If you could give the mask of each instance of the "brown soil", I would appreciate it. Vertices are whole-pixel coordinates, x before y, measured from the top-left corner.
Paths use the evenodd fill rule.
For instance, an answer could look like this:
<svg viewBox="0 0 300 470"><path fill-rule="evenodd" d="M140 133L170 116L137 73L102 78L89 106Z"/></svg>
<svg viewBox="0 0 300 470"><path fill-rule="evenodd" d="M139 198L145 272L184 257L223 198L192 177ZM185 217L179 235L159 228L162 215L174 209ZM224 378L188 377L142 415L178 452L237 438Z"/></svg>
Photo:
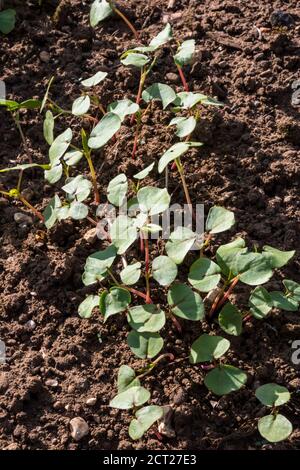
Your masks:
<svg viewBox="0 0 300 470"><path fill-rule="evenodd" d="M266 321L247 324L241 337L233 339L229 360L249 373L247 387L227 397L218 398L207 392L200 367L190 367L187 361L161 364L145 381L156 404L176 403L173 424L177 438L159 440L152 430L138 443L131 443L127 431L129 414L107 407L116 390L116 376L119 366L125 363L140 369L141 362L134 358L126 344L127 327L124 319L115 317L104 325L97 314L89 321L82 321L77 314L78 304L91 289L83 288L81 274L86 257L100 247L86 243L81 236L89 229L87 223L64 222L46 235L38 222L27 229L21 229L14 221L13 214L22 210L18 203L9 204L3 197L0 201L0 280L1 286L0 337L7 345L8 363L0 367L0 449L251 449L260 448L283 449L300 448L300 424L299 369L291 363L291 341L300 338L299 313L276 313ZM300 233L299 179L300 133L297 108L291 106L292 82L299 78L300 18L297 0L234 1L186 0L170 2L158 0L118 2L141 32L141 39L147 41L169 20L178 39L196 38L198 55L193 66L185 68L191 89L216 96L227 104L223 109L206 112L195 136L206 145L185 163L193 200L205 204L206 210L213 204L222 204L235 211L238 233L245 236L250 245L268 244L283 249L299 249ZM43 96L47 82L52 75L56 76L51 96L67 108L78 94L78 78L90 76L100 69L109 71L109 78L97 91L105 104L124 96L134 98L139 76L119 63L120 54L135 43L130 33L119 19L109 19L93 31L88 25L89 1L66 0L59 21L55 26L51 20L56 1L44 1L41 10L33 0L25 2L5 2L17 7L18 14L17 27L9 36L0 38L0 79L5 80L9 97L21 100ZM124 126L116 145L106 148L97 163L101 190L105 188L110 178L122 170L131 175L162 154L175 137L165 129L169 119L157 107L143 124L144 145L140 145L136 161L132 162L130 155L133 139L132 128ZM254 390L259 384L276 382L287 386L293 394L290 402L281 411L293 422L294 432L288 441L275 445L266 444L256 430L256 419L266 413L254 396ZM1 138L0 156L1 166L29 161L9 114L1 110L0 134ZM47 162L47 147L42 136L42 118L35 111L22 114L22 123L34 162ZM179 359L187 355L191 343L202 329L185 323L182 337L169 323L163 332L166 352L172 352ZM33 204L42 209L53 193L53 188L44 183L38 170L27 175L27 196ZM181 85L169 55L163 48L150 82L163 81L181 91ZM69 422L75 415L84 418L90 427L90 434L77 444L70 437ZM270 14L279 8L292 14L296 24L285 30L271 29ZM289 266L272 281L272 287L280 288L280 279L284 276L300 281L298 253ZM178 201L183 201L178 178L175 173L171 178L169 190ZM0 179L5 186L15 185L15 175L10 174ZM89 408L85 403L88 397L97 397L96 405ZM54 388L45 383L50 379L56 379L59 385ZM49 53L49 61L40 60L42 50ZM35 320L35 329L28 329L28 320ZM75 118L70 123L75 130L79 123Z"/></svg>

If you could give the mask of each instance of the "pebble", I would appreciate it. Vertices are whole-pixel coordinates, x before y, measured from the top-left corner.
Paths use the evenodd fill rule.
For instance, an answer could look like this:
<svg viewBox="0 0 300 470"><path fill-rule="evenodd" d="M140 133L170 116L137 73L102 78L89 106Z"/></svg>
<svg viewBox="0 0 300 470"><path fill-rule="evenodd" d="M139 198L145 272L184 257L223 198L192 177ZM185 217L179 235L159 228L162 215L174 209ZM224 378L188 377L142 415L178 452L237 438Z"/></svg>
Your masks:
<svg viewBox="0 0 300 470"><path fill-rule="evenodd" d="M165 77L167 81L171 82L172 83L178 83L179 81L179 76L176 74L172 72L168 72L170 73L167 73Z"/></svg>
<svg viewBox="0 0 300 470"><path fill-rule="evenodd" d="M89 398L86 401L86 405L89 406L94 406L96 404L97 400L97 398L93 397Z"/></svg>
<svg viewBox="0 0 300 470"><path fill-rule="evenodd" d="M55 379L47 379L45 383L47 387L48 386L52 388L56 388L58 385L58 381Z"/></svg>
<svg viewBox="0 0 300 470"><path fill-rule="evenodd" d="M284 27L282 26L288 27L292 27L295 23L294 19L289 13L281 11L273 11L270 17L270 22L273 28L274 27Z"/></svg>
<svg viewBox="0 0 300 470"><path fill-rule="evenodd" d="M36 326L36 323L32 320L30 320L25 323L25 328L30 331L34 330Z"/></svg>
<svg viewBox="0 0 300 470"><path fill-rule="evenodd" d="M27 225L31 225L33 224L33 220L31 216L28 215L23 213L18 212L14 214L14 220L17 224L21 225L22 224Z"/></svg>
<svg viewBox="0 0 300 470"><path fill-rule="evenodd" d="M84 234L83 239L88 243L93 244L97 239L97 232L96 228L93 228L89 230Z"/></svg>
<svg viewBox="0 0 300 470"><path fill-rule="evenodd" d="M80 417L75 417L77 418L73 418L70 422L71 434L72 438L76 441L79 441L86 436L89 432L89 427L85 420L84 419Z"/></svg>
<svg viewBox="0 0 300 470"><path fill-rule="evenodd" d="M39 55L41 61L45 63L48 63L50 60L50 56L48 52L46 51L41 51L41 53Z"/></svg>

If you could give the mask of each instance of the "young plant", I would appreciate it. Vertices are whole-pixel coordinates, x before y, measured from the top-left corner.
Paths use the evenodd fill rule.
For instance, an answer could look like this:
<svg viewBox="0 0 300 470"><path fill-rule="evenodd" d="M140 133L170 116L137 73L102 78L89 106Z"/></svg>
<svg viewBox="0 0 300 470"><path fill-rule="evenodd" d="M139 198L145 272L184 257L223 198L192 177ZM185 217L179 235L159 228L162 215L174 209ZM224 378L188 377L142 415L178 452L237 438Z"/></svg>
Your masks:
<svg viewBox="0 0 300 470"><path fill-rule="evenodd" d="M4 34L8 34L15 28L16 16L16 11L13 9L8 9L1 11L3 7L2 2L1 0L0 7L0 32Z"/></svg>
<svg viewBox="0 0 300 470"><path fill-rule="evenodd" d="M99 23L104 20L110 16L114 13L118 15L125 23L133 33L136 39L138 39L138 33L136 29L129 20L116 6L115 1L105 0L95 0L91 6L90 15L90 23L92 27L96 27Z"/></svg>
<svg viewBox="0 0 300 470"><path fill-rule="evenodd" d="M258 387L255 393L256 398L265 406L271 408L271 414L265 416L259 419L258 424L258 429L262 437L268 441L274 443L287 439L293 431L293 427L290 421L286 417L279 413L278 407L287 403L290 399L290 392L284 387L274 383L270 383Z"/></svg>
<svg viewBox="0 0 300 470"><path fill-rule="evenodd" d="M193 59L193 56L195 52L195 39L185 40L182 44L179 45L176 53L173 58L178 70L185 92L189 92L189 87L183 72L183 67L191 63Z"/></svg>

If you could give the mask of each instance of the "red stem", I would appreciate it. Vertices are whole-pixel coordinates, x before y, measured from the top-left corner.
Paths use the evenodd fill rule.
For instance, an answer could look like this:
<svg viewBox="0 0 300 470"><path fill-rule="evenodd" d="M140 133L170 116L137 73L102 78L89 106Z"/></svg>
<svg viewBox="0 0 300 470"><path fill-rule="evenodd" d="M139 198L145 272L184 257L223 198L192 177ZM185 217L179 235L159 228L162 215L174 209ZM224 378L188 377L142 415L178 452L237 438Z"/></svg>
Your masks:
<svg viewBox="0 0 300 470"><path fill-rule="evenodd" d="M134 294L144 299L145 300L147 299L147 295L133 288L126 287L126 289L133 293ZM147 302L152 304L153 302L151 298L149 298L149 302Z"/></svg>
<svg viewBox="0 0 300 470"><path fill-rule="evenodd" d="M147 291L146 298L146 303L148 304L153 302L149 301L151 300L150 295L150 285L149 281L150 275L150 270L149 243L148 237L146 234L145 241L145 271L146 287Z"/></svg>
<svg viewBox="0 0 300 470"><path fill-rule="evenodd" d="M146 77L146 75L144 71L142 69L141 74L139 85L139 87L136 99L136 104L138 104L139 105L141 101L142 93ZM134 113L131 117L130 124L133 125L135 119L135 115Z"/></svg>
<svg viewBox="0 0 300 470"><path fill-rule="evenodd" d="M132 153L132 159L135 159L138 143L139 133L139 127L140 127L138 123L137 125L135 135L133 148Z"/></svg>
<svg viewBox="0 0 300 470"><path fill-rule="evenodd" d="M224 304L229 297L239 280L239 276L236 276L233 280L229 288L220 301L217 306L219 308L224 305Z"/></svg>
<svg viewBox="0 0 300 470"><path fill-rule="evenodd" d="M184 89L187 92L189 92L189 87L184 75L183 71L180 65L178 64L176 64Z"/></svg>

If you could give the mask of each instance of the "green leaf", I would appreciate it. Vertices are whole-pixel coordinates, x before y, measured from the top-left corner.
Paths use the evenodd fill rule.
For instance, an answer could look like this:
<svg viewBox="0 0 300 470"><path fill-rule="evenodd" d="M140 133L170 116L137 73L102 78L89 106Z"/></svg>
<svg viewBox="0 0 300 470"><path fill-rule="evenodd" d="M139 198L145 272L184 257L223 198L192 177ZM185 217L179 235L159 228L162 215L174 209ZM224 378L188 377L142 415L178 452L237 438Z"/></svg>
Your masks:
<svg viewBox="0 0 300 470"><path fill-rule="evenodd" d="M140 382L138 378L137 378L134 370L130 367L126 365L122 365L119 370L118 375L117 386L118 384L118 393L120 393L132 387L139 386L140 386Z"/></svg>
<svg viewBox="0 0 300 470"><path fill-rule="evenodd" d="M233 366L227 364L223 364L218 366L207 374L204 380L206 387L216 395L226 395L232 392L240 389L245 384L247 380L247 376L244 372L237 368Z"/></svg>
<svg viewBox="0 0 300 470"><path fill-rule="evenodd" d="M194 321L202 320L204 317L204 305L202 300L199 294L194 292L191 288L184 284L175 284L169 289L167 298L173 314L181 318Z"/></svg>
<svg viewBox="0 0 300 470"><path fill-rule="evenodd" d="M159 173L163 173L162 172L170 162L178 158L189 150L190 148L202 146L203 144L199 142L180 142L175 144L166 151L162 156L159 161L158 168Z"/></svg>
<svg viewBox="0 0 300 470"><path fill-rule="evenodd" d="M15 25L16 15L16 11L12 9L7 9L1 12L0 13L0 31L4 34L8 34L14 29Z"/></svg>
<svg viewBox="0 0 300 470"><path fill-rule="evenodd" d="M185 92L179 92L174 103L175 108L182 109L191 109L197 104L201 102L207 98L207 96L200 93L187 92L183 91Z"/></svg>
<svg viewBox="0 0 300 470"><path fill-rule="evenodd" d="M98 280L102 280L104 275L106 274L107 269L111 267L116 257L117 251L116 247L113 245L111 245L102 251L98 251L89 256L86 261L84 270L83 281L84 285L90 285L94 283Z"/></svg>
<svg viewBox="0 0 300 470"><path fill-rule="evenodd" d="M105 292L101 295L100 300L100 311L104 316L104 322L106 322L108 318L112 315L122 312L127 308L131 301L131 296L129 291L123 288L117 287L112 287L109 292Z"/></svg>
<svg viewBox="0 0 300 470"><path fill-rule="evenodd" d="M89 210L87 206L81 202L74 200L70 205L68 216L75 220L81 220L87 217L88 213Z"/></svg>
<svg viewBox="0 0 300 470"><path fill-rule="evenodd" d="M170 24L168 22L167 24L163 30L156 36L153 38L149 44L150 47L154 47L156 49L171 40L172 36L172 29Z"/></svg>
<svg viewBox="0 0 300 470"><path fill-rule="evenodd" d="M152 276L160 285L165 286L170 285L176 278L178 270L177 271L177 266L173 260L167 256L159 256L153 260L152 265Z"/></svg>
<svg viewBox="0 0 300 470"><path fill-rule="evenodd" d="M291 251L282 251L267 245L263 246L263 250L271 255L271 264L272 268L280 268L282 267L289 262L291 258L295 255L295 250Z"/></svg>
<svg viewBox="0 0 300 470"><path fill-rule="evenodd" d="M89 195L91 191L92 185L92 183L82 175L79 175L73 178L69 178L67 181L67 184L62 187L62 191L63 190L67 193L68 197L68 199L72 201L76 199L76 201L81 202L88 198Z"/></svg>
<svg viewBox="0 0 300 470"><path fill-rule="evenodd" d="M142 405L149 400L150 396L150 392L143 387L139 386L135 386L129 388L115 396L110 402L109 406L114 408L123 409L129 409L141 406Z"/></svg>
<svg viewBox="0 0 300 470"><path fill-rule="evenodd" d="M122 282L126 285L131 285L135 284L139 280L141 273L141 264L140 262L136 262L135 264L129 265L123 269L120 273L120 275Z"/></svg>
<svg viewBox="0 0 300 470"><path fill-rule="evenodd" d="M72 150L70 151L65 153L63 159L68 166L74 166L82 159L83 155L83 154L81 151L77 150Z"/></svg>
<svg viewBox="0 0 300 470"><path fill-rule="evenodd" d="M123 203L126 196L127 191L128 187L128 183L127 178L125 174L121 173L111 180L109 184L107 189L108 193L107 197L109 201L113 204L118 207L122 206Z"/></svg>
<svg viewBox="0 0 300 470"><path fill-rule="evenodd" d="M218 320L220 327L228 334L236 336L240 335L242 331L243 317L238 308L229 302L222 308L222 309L219 315Z"/></svg>
<svg viewBox="0 0 300 470"><path fill-rule="evenodd" d="M226 353L230 346L230 342L226 339L222 337L218 336L212 336L207 334L203 334L196 340L192 343L189 359L192 364L195 364L201 362L210 362L221 357Z"/></svg>
<svg viewBox="0 0 300 470"><path fill-rule="evenodd" d="M149 213L150 216L158 214L164 212L169 207L170 201L170 196L166 188L162 188L164 189L148 186L147 186L140 189L137 194L137 197L140 209L142 212Z"/></svg>
<svg viewBox="0 0 300 470"><path fill-rule="evenodd" d="M218 284L221 278L220 274L221 270L219 266L215 263L207 258L200 258L195 261L190 267L188 279L192 286L202 292L208 292L215 288Z"/></svg>
<svg viewBox="0 0 300 470"><path fill-rule="evenodd" d="M126 66L135 66L139 68L143 68L150 60L146 55L138 53L139 52L128 52L125 58L121 59L121 63Z"/></svg>
<svg viewBox="0 0 300 470"><path fill-rule="evenodd" d="M137 418L132 420L129 426L129 436L134 440L140 439L149 428L158 420L162 418L163 414L163 408L159 406L155 405L149 405L151 406L144 407L138 410L135 415Z"/></svg>
<svg viewBox="0 0 300 470"><path fill-rule="evenodd" d="M88 112L91 103L90 98L88 95L84 95L86 96L81 96L74 101L72 107L72 114L76 116L80 116L85 114Z"/></svg>
<svg viewBox="0 0 300 470"><path fill-rule="evenodd" d="M28 109L30 110L40 108L41 104L41 101L39 100L30 99L25 101L24 101L19 104L18 108L21 109Z"/></svg>
<svg viewBox="0 0 300 470"><path fill-rule="evenodd" d="M7 110L14 111L18 110L19 108L19 103L15 101L11 100L0 99L0 106L5 106Z"/></svg>
<svg viewBox="0 0 300 470"><path fill-rule="evenodd" d="M120 128L122 123L121 119L115 113L109 112L104 116L91 132L90 137L88 141L88 146L92 149L97 149L103 147L113 136Z"/></svg>
<svg viewBox="0 0 300 470"><path fill-rule="evenodd" d="M83 318L90 318L92 314L93 309L97 306L99 306L99 296L97 295L90 295L79 305L78 310L79 316Z"/></svg>
<svg viewBox="0 0 300 470"><path fill-rule="evenodd" d="M147 103L153 100L158 100L162 101L163 106L163 110L164 109L171 103L176 99L176 94L173 89L169 86L165 84L159 83L155 83L149 87L145 90L144 91L142 95L143 100Z"/></svg>
<svg viewBox="0 0 300 470"><path fill-rule="evenodd" d="M271 407L276 406L276 407L282 405L286 403L290 400L290 393L286 388L275 383L270 383L261 386L256 389L255 396L263 405Z"/></svg>
<svg viewBox="0 0 300 470"><path fill-rule="evenodd" d="M128 99L124 99L122 100L116 101L112 103L108 106L108 111L113 113L119 116L119 118L120 118L122 122L126 116L134 114L138 112L140 108L139 109L139 105Z"/></svg>
<svg viewBox="0 0 300 470"><path fill-rule="evenodd" d="M148 176L149 173L151 172L155 165L155 162L152 163L144 169L138 173L132 176L136 179L141 180Z"/></svg>
<svg viewBox="0 0 300 470"><path fill-rule="evenodd" d="M51 184L55 184L57 182L61 179L63 173L63 169L62 164L57 164L59 165L54 166L48 170L45 170L44 175L45 179Z"/></svg>
<svg viewBox="0 0 300 470"><path fill-rule="evenodd" d="M130 245L136 241L137 237L137 230L134 223L134 220L130 218L125 215L119 215L115 220L112 225L110 231L110 235L112 240L114 244L118 250L118 254L122 254L126 252Z"/></svg>
<svg viewBox="0 0 300 470"><path fill-rule="evenodd" d="M288 438L292 432L293 428L291 422L287 418L280 414L275 415L271 415L265 416L259 419L258 424L258 429L262 437L268 441L273 443L282 441Z"/></svg>
<svg viewBox="0 0 300 470"><path fill-rule="evenodd" d="M143 333L140 333L134 330L129 333L127 340L129 346L132 352L138 357L142 359L151 359L157 355L161 350L163 346L163 340L161 336L157 333L151 333L147 332Z"/></svg>
<svg viewBox="0 0 300 470"><path fill-rule="evenodd" d="M234 213L220 206L213 206L209 211L208 216L206 222L206 231L213 234L219 233L228 230L235 224L235 220Z"/></svg>
<svg viewBox="0 0 300 470"><path fill-rule="evenodd" d="M289 294L292 294L292 298L297 301L300 301L300 284L297 283L291 280L283 280L283 283Z"/></svg>
<svg viewBox="0 0 300 470"><path fill-rule="evenodd" d="M183 261L186 255L193 245L196 239L196 235L193 231L188 228L179 226L170 235L169 239L165 247L167 254L176 264L181 264Z"/></svg>
<svg viewBox="0 0 300 470"><path fill-rule="evenodd" d="M270 261L269 257L259 253L252 253L238 254L236 261L236 267L235 271L239 276L240 281L248 285L254 286L266 283L272 276L273 273L270 265Z"/></svg>
<svg viewBox="0 0 300 470"><path fill-rule="evenodd" d="M145 233L156 233L160 231L162 231L162 227L156 224L148 223L150 224L148 224L141 226L141 231ZM143 215L145 214L140 213Z"/></svg>
<svg viewBox="0 0 300 470"><path fill-rule="evenodd" d="M61 207L61 202L58 196L56 194L50 201L48 205L46 207L43 213L45 226L48 229L52 228L58 219L57 214L57 209Z"/></svg>
<svg viewBox="0 0 300 470"><path fill-rule="evenodd" d="M176 125L177 131L176 129L176 134L179 138L183 138L190 135L194 130L196 126L197 122L195 118L191 116L187 118L185 117L176 117L171 120L169 124L169 126Z"/></svg>
<svg viewBox="0 0 300 470"><path fill-rule="evenodd" d="M235 270L236 258L238 254L247 252L247 248L245 248L245 242L242 238L238 238L235 240L227 244L221 245L218 249L216 253L216 257L218 265L220 266L223 274L227 277Z"/></svg>
<svg viewBox="0 0 300 470"><path fill-rule="evenodd" d="M289 297L285 296L282 292L278 291L274 291L269 293L272 301L272 306L279 309L287 311L298 311L299 305L299 301L293 298L294 297Z"/></svg>
<svg viewBox="0 0 300 470"><path fill-rule="evenodd" d="M183 42L179 47L174 57L175 63L179 65L181 67L185 65L190 64L193 58L193 55L195 51L195 41L194 39L190 39Z"/></svg>
<svg viewBox="0 0 300 470"><path fill-rule="evenodd" d="M98 71L98 72L91 77L87 79L81 81L80 83L85 87L92 87L97 85L105 79L108 74L107 72Z"/></svg>
<svg viewBox="0 0 300 470"><path fill-rule="evenodd" d="M90 14L90 23L92 27L96 27L98 23L102 21L111 15L113 11L109 3L105 0L95 0L92 5L91 7Z"/></svg>
<svg viewBox="0 0 300 470"><path fill-rule="evenodd" d="M127 317L128 322L131 327L135 330L140 333L148 332L153 333L157 332L162 329L165 324L166 319L165 314L159 307L152 304L147 305L143 305L130 308Z"/></svg>
<svg viewBox="0 0 300 470"><path fill-rule="evenodd" d="M64 154L68 148L72 140L73 133L72 132L71 128L68 128L68 129L58 136L56 138L53 142L49 150L49 156L52 167L60 163L60 159Z"/></svg>
<svg viewBox="0 0 300 470"><path fill-rule="evenodd" d="M46 116L43 125L43 134L46 141L51 146L54 140L54 123L55 123L53 115L51 111L49 109L46 113Z"/></svg>
<svg viewBox="0 0 300 470"><path fill-rule="evenodd" d="M32 163L27 163L29 164L20 164L13 167L1 169L0 172L1 173L12 171L16 171L20 170L24 171L31 168L40 168L45 170L50 168L50 166L46 164L45 165Z"/></svg>
<svg viewBox="0 0 300 470"><path fill-rule="evenodd" d="M272 309L273 305L272 297L264 287L258 285L251 293L249 300L250 311L253 316L257 319L261 320L265 318L269 313Z"/></svg>

